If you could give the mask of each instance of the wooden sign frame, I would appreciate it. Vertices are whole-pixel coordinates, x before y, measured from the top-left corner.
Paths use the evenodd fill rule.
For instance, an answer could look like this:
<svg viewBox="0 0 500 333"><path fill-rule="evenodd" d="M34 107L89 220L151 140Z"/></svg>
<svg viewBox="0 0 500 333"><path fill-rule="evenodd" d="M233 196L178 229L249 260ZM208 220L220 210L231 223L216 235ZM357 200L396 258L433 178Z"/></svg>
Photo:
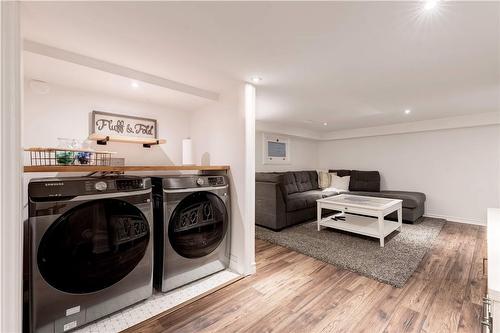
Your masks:
<svg viewBox="0 0 500 333"><path fill-rule="evenodd" d="M126 115L93 110L91 116L91 135L98 136L108 136L128 138L139 139L158 140L158 127L157 120L153 119Z"/></svg>

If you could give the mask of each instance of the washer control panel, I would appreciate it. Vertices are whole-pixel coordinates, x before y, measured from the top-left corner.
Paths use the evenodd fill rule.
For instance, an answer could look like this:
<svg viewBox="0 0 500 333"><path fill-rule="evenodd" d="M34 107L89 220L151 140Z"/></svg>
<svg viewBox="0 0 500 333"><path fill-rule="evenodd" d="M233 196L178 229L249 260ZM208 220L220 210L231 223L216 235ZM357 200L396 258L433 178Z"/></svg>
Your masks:
<svg viewBox="0 0 500 333"><path fill-rule="evenodd" d="M115 182L111 180L87 180L89 181L85 181L85 192L89 194L101 192L113 191L116 190Z"/></svg>
<svg viewBox="0 0 500 333"><path fill-rule="evenodd" d="M105 191L107 189L107 185L108 186L106 182L102 181L95 183L94 188L99 191Z"/></svg>
<svg viewBox="0 0 500 333"><path fill-rule="evenodd" d="M132 176L121 176L119 177L83 177L51 178L35 179L31 180L28 186L28 193L30 197L35 200L40 200L55 197L71 197L83 195L89 195L106 193L125 192L151 188L151 182L149 178L145 178Z"/></svg>
<svg viewBox="0 0 500 333"><path fill-rule="evenodd" d="M216 176L212 177L208 177L208 182L210 186L218 186L225 185L224 177L220 176Z"/></svg>
<svg viewBox="0 0 500 333"><path fill-rule="evenodd" d="M117 189L120 190L131 190L143 188L143 183L142 179L120 179L116 180Z"/></svg>
<svg viewBox="0 0 500 333"><path fill-rule="evenodd" d="M111 180L91 181L86 182L85 186L87 192L92 192L99 191L97 192L116 191L128 191L132 190L141 189L144 187L142 179L115 179Z"/></svg>

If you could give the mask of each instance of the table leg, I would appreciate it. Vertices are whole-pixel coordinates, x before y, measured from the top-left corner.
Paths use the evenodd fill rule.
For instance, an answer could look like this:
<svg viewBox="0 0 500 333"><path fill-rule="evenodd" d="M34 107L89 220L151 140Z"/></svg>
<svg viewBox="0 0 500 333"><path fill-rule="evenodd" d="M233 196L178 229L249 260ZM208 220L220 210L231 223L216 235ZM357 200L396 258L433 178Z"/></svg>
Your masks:
<svg viewBox="0 0 500 333"><path fill-rule="evenodd" d="M400 231L401 233L402 229L402 207L400 207L397 212L398 218L398 222L399 224L398 231Z"/></svg>
<svg viewBox="0 0 500 333"><path fill-rule="evenodd" d="M322 212L321 203L317 203L317 230L320 231L321 229L320 223L322 216Z"/></svg>
<svg viewBox="0 0 500 333"><path fill-rule="evenodd" d="M379 214L378 217L378 229L379 233L380 245L382 247L384 247L384 237L383 232L384 220L384 216L381 214Z"/></svg>

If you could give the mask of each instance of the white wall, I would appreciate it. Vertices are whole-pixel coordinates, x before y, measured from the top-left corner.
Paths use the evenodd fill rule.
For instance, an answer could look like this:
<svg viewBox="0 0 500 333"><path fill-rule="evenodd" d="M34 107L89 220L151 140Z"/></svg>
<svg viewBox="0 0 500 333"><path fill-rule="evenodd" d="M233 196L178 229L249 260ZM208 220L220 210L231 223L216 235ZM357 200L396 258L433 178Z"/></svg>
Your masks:
<svg viewBox="0 0 500 333"><path fill-rule="evenodd" d="M222 93L218 103L204 108L192 114L191 129L191 137L193 141L195 164L230 165L230 170L229 174L231 190L232 233L231 268L240 273L251 274L255 269L254 232L254 221L251 217L255 206L247 207L247 196L254 196L254 182L250 188L246 181L247 174L254 174L254 169L247 170L246 156L245 152L247 143L253 146L253 142L246 143L245 139L246 127L247 122L255 122L254 118L246 120L244 101L244 84L238 84Z"/></svg>
<svg viewBox="0 0 500 333"><path fill-rule="evenodd" d="M314 170L318 169L318 141L297 137L287 136L290 140L290 155L291 159L289 164L263 164L264 159L263 152L264 148L263 143L263 138L264 134L273 134L281 136L285 135L259 131L256 131L255 140L255 152L256 172L271 172L305 170Z"/></svg>
<svg viewBox="0 0 500 333"><path fill-rule="evenodd" d="M319 168L340 168L366 170L379 170L381 174L381 189L420 191L427 195L426 215L441 216L453 221L476 223L486 223L486 208L497 207L499 202L499 163L500 125L477 127L371 137L319 142Z"/></svg>
<svg viewBox="0 0 500 333"><path fill-rule="evenodd" d="M113 157L125 157L127 165L167 165L180 164L182 160L182 139L189 136L190 126L190 112L171 110L166 107L117 98L93 92L51 84L49 93L44 95L34 92L29 85L29 79L25 79L23 143L24 147L38 147L57 146L57 137L84 139L89 136L90 113L95 110L157 119L158 123L159 137L167 140L167 144L145 148L139 145L124 143L109 143L105 146L97 146L102 150L107 150L117 152Z"/></svg>

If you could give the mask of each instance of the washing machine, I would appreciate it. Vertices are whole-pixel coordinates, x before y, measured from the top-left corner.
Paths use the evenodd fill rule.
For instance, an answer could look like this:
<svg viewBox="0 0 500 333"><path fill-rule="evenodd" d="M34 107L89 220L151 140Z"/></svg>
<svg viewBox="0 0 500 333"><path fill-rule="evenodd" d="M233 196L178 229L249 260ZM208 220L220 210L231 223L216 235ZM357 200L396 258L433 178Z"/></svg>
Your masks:
<svg viewBox="0 0 500 333"><path fill-rule="evenodd" d="M102 177L58 178L32 179L28 185L29 203L29 216L26 239L28 246L25 256L29 262L28 266L29 331L39 333L53 333L66 332L147 298L152 295L153 246L152 201L151 179L147 178L128 176Z"/></svg>
<svg viewBox="0 0 500 333"><path fill-rule="evenodd" d="M229 264L230 252L230 200L228 180L226 176L185 175L179 176L152 177L154 208L155 240L154 284L156 289L163 292L169 291L227 268Z"/></svg>

